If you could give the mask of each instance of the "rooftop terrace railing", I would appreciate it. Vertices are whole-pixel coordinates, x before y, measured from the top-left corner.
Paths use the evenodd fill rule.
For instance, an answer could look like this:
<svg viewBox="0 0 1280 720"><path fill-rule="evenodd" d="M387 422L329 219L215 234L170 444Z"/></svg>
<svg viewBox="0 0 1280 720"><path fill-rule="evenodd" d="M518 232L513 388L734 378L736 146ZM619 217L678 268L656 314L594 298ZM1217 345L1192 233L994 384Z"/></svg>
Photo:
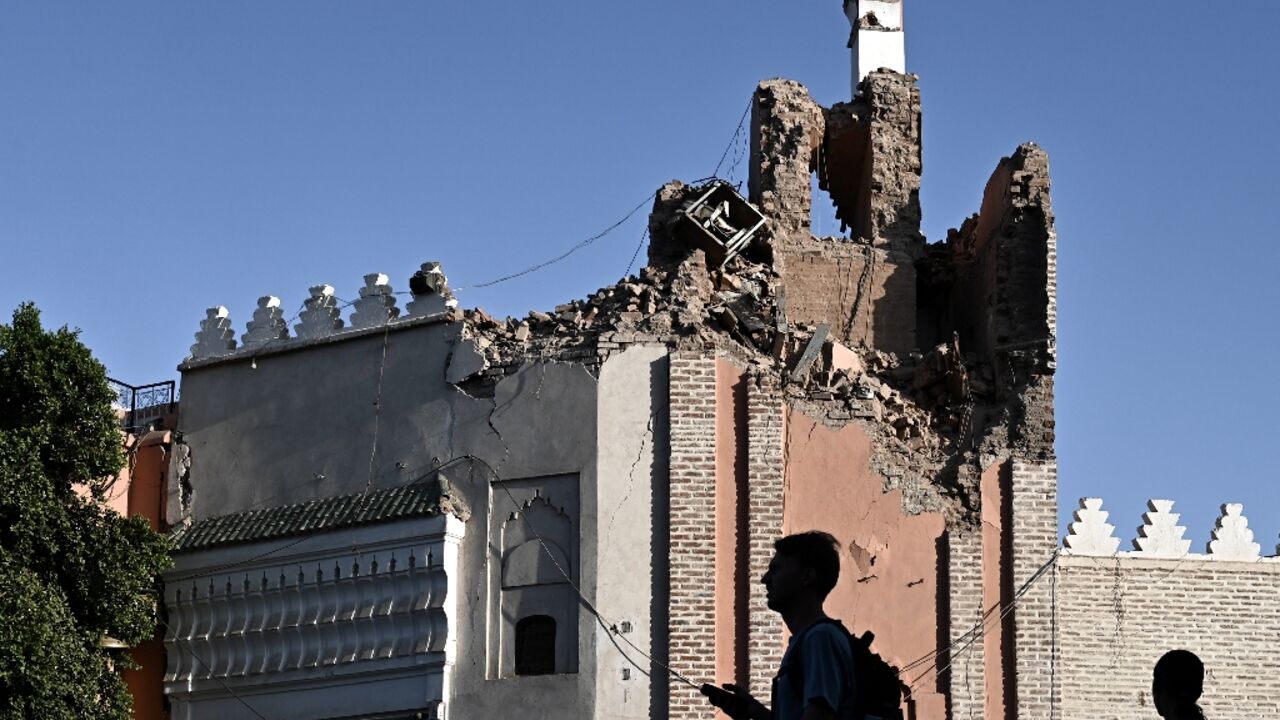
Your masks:
<svg viewBox="0 0 1280 720"><path fill-rule="evenodd" d="M174 412L178 401L176 381L170 380L138 386L134 386L108 377L108 383L116 393L118 405L124 412L121 422L122 429L128 432L134 433L152 426L158 421L162 421L165 415Z"/></svg>

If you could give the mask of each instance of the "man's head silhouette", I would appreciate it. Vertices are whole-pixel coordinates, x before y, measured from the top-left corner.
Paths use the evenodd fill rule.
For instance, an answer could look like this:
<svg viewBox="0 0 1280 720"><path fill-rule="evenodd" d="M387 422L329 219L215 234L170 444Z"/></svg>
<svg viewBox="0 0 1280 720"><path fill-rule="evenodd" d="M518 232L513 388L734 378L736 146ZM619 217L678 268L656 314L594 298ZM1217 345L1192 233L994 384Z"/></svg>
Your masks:
<svg viewBox="0 0 1280 720"><path fill-rule="evenodd" d="M813 531L787 536L774 542L775 553L768 570L761 579L766 588L767 603L769 608L785 616L799 606L810 605L816 601L819 608L838 580L840 565L836 540L828 533Z"/></svg>
<svg viewBox="0 0 1280 720"><path fill-rule="evenodd" d="M1152 692L1157 711L1163 717L1172 720L1179 720L1202 717L1197 703L1203 691L1204 665L1193 652L1179 649L1168 652L1159 659L1154 670Z"/></svg>

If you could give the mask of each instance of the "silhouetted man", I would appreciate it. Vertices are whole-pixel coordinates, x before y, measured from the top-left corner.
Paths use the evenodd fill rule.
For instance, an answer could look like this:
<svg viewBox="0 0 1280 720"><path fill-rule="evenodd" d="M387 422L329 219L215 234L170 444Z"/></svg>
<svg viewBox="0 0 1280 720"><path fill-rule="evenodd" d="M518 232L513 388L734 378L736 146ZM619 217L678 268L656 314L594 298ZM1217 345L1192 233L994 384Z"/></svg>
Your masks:
<svg viewBox="0 0 1280 720"><path fill-rule="evenodd" d="M1162 656L1155 665L1152 692L1157 712L1166 720L1204 720L1204 716L1197 703L1203 691L1204 665L1193 652L1179 649L1171 651Z"/></svg>
<svg viewBox="0 0 1280 720"><path fill-rule="evenodd" d="M829 619L823 609L824 600L836 584L839 574L839 555L835 538L823 532L809 532L781 538L774 543L775 554L761 581L766 587L768 607L781 615L792 636L772 687L771 710L742 689L728 683L721 688L705 684L702 689L712 704L722 709L736 720L851 720L855 718L855 684L852 653L848 633L839 622Z"/></svg>

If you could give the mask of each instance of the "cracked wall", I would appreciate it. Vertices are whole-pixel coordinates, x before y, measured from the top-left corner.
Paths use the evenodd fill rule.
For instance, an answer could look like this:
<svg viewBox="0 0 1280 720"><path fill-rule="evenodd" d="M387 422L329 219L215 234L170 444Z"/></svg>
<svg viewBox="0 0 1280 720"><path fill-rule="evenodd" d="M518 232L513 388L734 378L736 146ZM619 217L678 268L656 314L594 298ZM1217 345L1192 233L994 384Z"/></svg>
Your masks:
<svg viewBox="0 0 1280 720"><path fill-rule="evenodd" d="M182 436L189 453L190 517L202 518L431 479L435 467L454 460L440 473L467 530L461 546L461 579L450 590L460 619L451 711L459 716L497 717L537 693L543 703L528 710L534 717L604 717L647 718L658 697L645 674L624 659L625 644L614 641L589 612L577 612L577 673L488 681L496 651L489 640L501 631L490 609L499 588L487 568L497 567L487 539L490 513L510 513L506 496L488 473L534 486L544 477L575 478L580 496L580 588L590 602L608 610L610 622L627 626L629 640L662 658L657 637L665 638L664 542L636 542L665 533L666 497L654 487L666 487L666 348L661 345L620 350L592 366L563 362L528 362L490 382L488 395L473 396L445 379L455 348L476 338L459 320L419 324L289 351L198 364L184 368Z"/></svg>
<svg viewBox="0 0 1280 720"><path fill-rule="evenodd" d="M945 568L945 558L940 558L937 548L947 523L941 512L903 513L902 490L885 491L886 480L872 468L872 439L855 423L833 430L794 410L787 413L786 474L783 533L819 530L831 533L841 543L841 577L826 604L827 613L843 619L852 633L875 632L874 649L894 667L902 668L938 649L941 628L939 613L939 575ZM946 703L931 672L926 669L907 672L908 684L918 686L909 696L908 707L918 720L946 720Z"/></svg>
<svg viewBox="0 0 1280 720"><path fill-rule="evenodd" d="M751 193L770 217L770 246L779 281L779 313L792 323L829 326L832 337L860 354L863 366L839 375L830 367L784 388L793 414L822 437L858 426L867 440L866 476L838 481L804 469L822 460L796 455L795 421L789 421L787 507L788 527L803 528L806 520L852 532L847 516L824 517L824 498L861 484L897 498L896 522L933 513L946 520L943 534L905 552L915 562L935 568L935 625L929 633L917 627L900 631L936 639L936 651L961 641L967 648L944 676L923 680L943 702L920 698L920 717L948 717L963 710L995 717L1034 715L1052 701L1050 691L1034 680L1036 664L1047 665L1053 652L1048 627L1040 619L1050 599L1037 587L978 644L965 641L965 626L1010 598L1013 579L1028 577L1053 552L1056 520L1056 466L1054 462L1053 374L1056 368L1056 234L1050 200L1047 154L1035 145L1025 144L999 163L984 192L979 212L941 242L929 245L920 232L921 122L919 90L913 77L880 70L867 75L853 101L821 109L798 83L771 79L757 89L753 131ZM814 171L850 237L814 238L806 220L813 202L808 181ZM848 438L808 451L818 456L846 454L863 443ZM890 605L903 601L894 589L862 590ZM867 549L855 542L844 557L855 566ZM842 608L857 618L856 600L844 596Z"/></svg>

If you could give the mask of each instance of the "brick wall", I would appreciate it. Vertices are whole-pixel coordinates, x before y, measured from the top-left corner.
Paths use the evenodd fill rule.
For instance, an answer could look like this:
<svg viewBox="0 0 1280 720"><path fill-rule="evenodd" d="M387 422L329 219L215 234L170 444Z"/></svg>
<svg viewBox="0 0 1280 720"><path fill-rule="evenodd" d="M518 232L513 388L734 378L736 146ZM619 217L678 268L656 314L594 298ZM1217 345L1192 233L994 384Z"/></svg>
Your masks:
<svg viewBox="0 0 1280 720"><path fill-rule="evenodd" d="M878 242L904 249L914 249L922 239L919 232L921 217L919 191L922 172L922 131L921 98L919 87L912 77L890 72L872 72L863 82L860 96L866 104L870 130L870 163L869 236Z"/></svg>
<svg viewBox="0 0 1280 720"><path fill-rule="evenodd" d="M862 345L904 355L916 347L916 271L911 259L899 253L827 239L780 249L777 254L786 291L786 312L788 321L813 324L828 323L834 337L850 345Z"/></svg>
<svg viewBox="0 0 1280 720"><path fill-rule="evenodd" d="M714 357L693 353L673 353L670 363L670 590L669 655L671 667L695 682L707 682L715 676L715 446L716 362ZM681 682L671 682L670 719L713 718L713 712L699 693Z"/></svg>
<svg viewBox="0 0 1280 720"><path fill-rule="evenodd" d="M805 87L791 80L775 79L761 82L756 90L752 107L749 190L749 200L774 221L774 229L784 234L797 232L807 237L811 222L811 177L822 140L825 122L822 108L813 100Z"/></svg>
<svg viewBox="0 0 1280 720"><path fill-rule="evenodd" d="M981 622L983 611L983 535L976 530L948 532L946 539L948 558L948 644L954 646L956 650L943 653L937 660L941 693L949 693L949 716L955 720L978 720L984 718L985 689L984 685L985 635ZM913 680L922 671L916 670L909 674L908 681Z"/></svg>
<svg viewBox="0 0 1280 720"><path fill-rule="evenodd" d="M1063 718L1147 719L1156 717L1150 693L1152 671L1158 658L1170 649L1185 648L1198 654L1206 666L1205 693L1200 704L1208 717L1218 720L1280 717L1280 563L1273 559L1253 563L1192 559L1180 561L1124 557L1104 558L1065 556L1060 559L1057 592L1061 658L1059 666Z"/></svg>
<svg viewBox="0 0 1280 720"><path fill-rule="evenodd" d="M772 542L782 535L784 462L783 455L785 422L782 398L773 376L763 374L755 377L748 387L748 501L750 510L748 528L750 586L748 608L749 677L752 694L759 698L768 698L772 679L780 662L783 649L783 624L779 615L767 608L764 586L759 583L773 554Z"/></svg>
<svg viewBox="0 0 1280 720"><path fill-rule="evenodd" d="M1053 585L1051 574L1033 584L1018 602L1012 614L1013 621L1016 681L1016 694L1012 701L1006 697L1006 709L1014 710L1017 718L1063 718L1059 700L1059 686L1055 673L1057 660L1053 626L1054 622ZM1057 463L1031 463L1015 459L1012 463L1012 577L1015 587L1019 588L1029 580L1053 554L1057 546Z"/></svg>

